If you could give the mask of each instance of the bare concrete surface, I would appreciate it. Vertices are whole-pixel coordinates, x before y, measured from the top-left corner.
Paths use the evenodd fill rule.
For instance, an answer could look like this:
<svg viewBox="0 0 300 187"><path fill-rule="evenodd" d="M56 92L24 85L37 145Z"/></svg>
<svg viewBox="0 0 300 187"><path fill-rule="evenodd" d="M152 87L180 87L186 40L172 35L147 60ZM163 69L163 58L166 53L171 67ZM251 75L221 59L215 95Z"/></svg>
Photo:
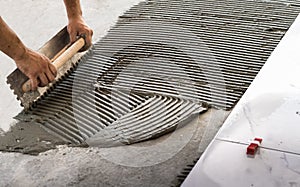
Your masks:
<svg viewBox="0 0 300 187"><path fill-rule="evenodd" d="M124 146L109 148L75 148L64 146L58 146L57 148L41 153L37 156L33 156L16 153L0 153L0 186L153 186L157 187L162 186L176 186L180 184L176 176L180 174L182 168L189 164L193 164L193 160L199 158L204 149L210 142L212 137L218 130L229 113L222 110L214 110L210 110L193 119L190 123L172 133L154 140L128 146ZM168 140L173 141L172 146ZM175 141L172 137L176 137Z"/></svg>

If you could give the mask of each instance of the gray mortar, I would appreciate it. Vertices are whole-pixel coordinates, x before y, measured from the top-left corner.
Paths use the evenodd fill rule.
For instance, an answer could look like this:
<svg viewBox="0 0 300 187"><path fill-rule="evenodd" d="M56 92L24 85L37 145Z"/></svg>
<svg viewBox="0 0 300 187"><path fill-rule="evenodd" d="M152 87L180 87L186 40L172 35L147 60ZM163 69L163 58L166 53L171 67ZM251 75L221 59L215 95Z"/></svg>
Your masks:
<svg viewBox="0 0 300 187"><path fill-rule="evenodd" d="M14 117L23 110L20 106L20 102L16 100L16 96L12 92L6 84L6 76L12 72L15 68L15 64L3 54L0 54L0 82L1 91L0 112L1 117L0 122L0 150L36 154L53 148L57 145L64 144L70 144L54 136L45 131L39 124L32 122L27 122L29 119L19 123L15 121ZM21 0L19 1L10 1L0 0L0 11L3 18L9 25L14 30L27 46L33 49L38 49L48 40L67 24L67 19L64 6L62 0L49 0L41 2ZM105 35L108 30L112 27L120 15L132 6L140 2L142 0L114 0L113 2L108 0L101 0L101 2L91 1L82 1L81 3L85 20L94 31L93 42L95 42ZM10 132L5 132L11 127Z"/></svg>
<svg viewBox="0 0 300 187"><path fill-rule="evenodd" d="M193 135L189 142L177 153L170 158L162 162L155 156L148 156L148 160L156 162L157 164L146 166L129 166L125 164L122 165L107 159L106 155L122 150L125 154L113 154L115 160L134 163L144 159L147 156L142 151L139 156L131 157L130 152L137 147L148 147L164 141L169 135L164 136L157 139L132 145L112 148L73 148L65 146L58 146L57 149L47 151L36 156L32 156L20 154L0 154L0 186L95 186L153 186L157 187L162 186L176 186L180 184L176 177L186 165L193 163L192 161L198 158L212 139L230 112L220 110L210 109L208 111L196 118L190 123L174 132L173 135L177 137L186 136L192 133ZM152 151L168 155L170 149L152 150Z"/></svg>
<svg viewBox="0 0 300 187"><path fill-rule="evenodd" d="M67 144L67 142L65 142L50 134L43 129L39 124L31 122L21 122L14 126L13 126L9 132L3 133L0 137L0 150L4 151L17 152L25 153L30 154L36 155L39 153L56 147L56 145Z"/></svg>

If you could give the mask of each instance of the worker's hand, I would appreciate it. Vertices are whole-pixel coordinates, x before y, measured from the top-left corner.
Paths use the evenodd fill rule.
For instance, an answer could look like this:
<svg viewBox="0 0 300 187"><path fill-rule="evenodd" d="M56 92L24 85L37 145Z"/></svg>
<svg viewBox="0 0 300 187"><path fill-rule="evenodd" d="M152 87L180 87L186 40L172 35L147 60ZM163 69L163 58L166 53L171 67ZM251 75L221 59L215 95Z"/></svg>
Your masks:
<svg viewBox="0 0 300 187"><path fill-rule="evenodd" d="M83 19L82 17L76 17L78 18L69 19L69 22L67 28L70 38L71 43L75 42L76 40L79 36L83 36L85 40L85 44L81 50L80 48L80 52L87 50L92 44L92 40L93 30L87 26L87 25Z"/></svg>
<svg viewBox="0 0 300 187"><path fill-rule="evenodd" d="M36 90L38 86L42 87L53 81L55 78L57 73L56 69L51 63L49 59L45 56L39 53L27 48L25 52L20 58L14 59L19 70L23 72L31 81L32 90Z"/></svg>

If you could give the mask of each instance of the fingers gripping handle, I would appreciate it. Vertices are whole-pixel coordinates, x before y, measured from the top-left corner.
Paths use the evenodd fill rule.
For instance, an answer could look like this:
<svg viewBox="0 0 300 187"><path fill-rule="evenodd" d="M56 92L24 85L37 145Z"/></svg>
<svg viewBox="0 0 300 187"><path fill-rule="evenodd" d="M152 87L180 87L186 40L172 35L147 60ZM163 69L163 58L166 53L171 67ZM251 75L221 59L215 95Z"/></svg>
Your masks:
<svg viewBox="0 0 300 187"><path fill-rule="evenodd" d="M75 42L68 48L59 56L54 60L52 64L54 65L56 69L58 69L66 62L78 52L85 44L85 42L83 38L80 38ZM32 81L28 80L23 84L22 89L24 93L28 92L32 90L31 82Z"/></svg>
<svg viewBox="0 0 300 187"><path fill-rule="evenodd" d="M85 42L83 38L80 38L67 49L66 50L63 54L58 57L57 58L53 63L53 64L56 68L57 69L58 69L66 62L76 54L85 44Z"/></svg>

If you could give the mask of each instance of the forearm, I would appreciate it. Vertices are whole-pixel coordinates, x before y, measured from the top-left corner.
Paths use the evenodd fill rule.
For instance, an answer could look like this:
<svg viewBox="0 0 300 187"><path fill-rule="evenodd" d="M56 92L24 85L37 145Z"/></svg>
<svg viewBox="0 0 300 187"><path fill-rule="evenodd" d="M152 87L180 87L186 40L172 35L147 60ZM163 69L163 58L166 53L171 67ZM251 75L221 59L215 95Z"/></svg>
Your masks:
<svg viewBox="0 0 300 187"><path fill-rule="evenodd" d="M81 11L80 1L78 0L64 0L65 5L67 12L67 14L69 21L75 19L81 18L82 16L82 9Z"/></svg>
<svg viewBox="0 0 300 187"><path fill-rule="evenodd" d="M34 51L26 47L21 41L16 34L4 21L0 15L0 50L6 54L14 60L19 70L23 72L31 81L31 86L34 91L38 85L43 86L47 85L50 82L54 80L56 75L56 71L55 67L51 64L49 59L45 56Z"/></svg>
<svg viewBox="0 0 300 187"><path fill-rule="evenodd" d="M82 16L82 12L80 4L80 0L64 0L65 5L66 7L68 19L68 24L67 28L70 38L70 43L74 42L78 39L79 35L80 37L84 37L85 41L85 45L84 46L80 51L81 52L87 50L92 44L92 37L93 33L92 29L88 27L84 20Z"/></svg>
<svg viewBox="0 0 300 187"><path fill-rule="evenodd" d="M21 59L22 57L26 52L26 47L18 37L14 31L5 23L1 16L0 17L0 50L10 57L15 60Z"/></svg>

